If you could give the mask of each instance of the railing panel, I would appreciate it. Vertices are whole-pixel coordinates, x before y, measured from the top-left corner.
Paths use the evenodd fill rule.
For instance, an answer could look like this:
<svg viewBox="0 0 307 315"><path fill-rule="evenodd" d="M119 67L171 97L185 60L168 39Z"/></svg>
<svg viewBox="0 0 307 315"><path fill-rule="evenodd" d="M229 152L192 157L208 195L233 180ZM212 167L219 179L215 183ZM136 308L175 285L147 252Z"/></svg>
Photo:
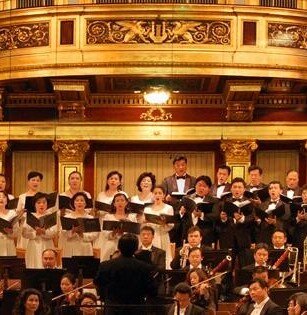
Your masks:
<svg viewBox="0 0 307 315"><path fill-rule="evenodd" d="M297 0L260 0L260 4L261 6L274 7L287 8L296 9L297 7Z"/></svg>
<svg viewBox="0 0 307 315"><path fill-rule="evenodd" d="M51 6L55 5L54 2L54 0L18 0L16 4L17 4L17 8L29 8L36 7Z"/></svg>

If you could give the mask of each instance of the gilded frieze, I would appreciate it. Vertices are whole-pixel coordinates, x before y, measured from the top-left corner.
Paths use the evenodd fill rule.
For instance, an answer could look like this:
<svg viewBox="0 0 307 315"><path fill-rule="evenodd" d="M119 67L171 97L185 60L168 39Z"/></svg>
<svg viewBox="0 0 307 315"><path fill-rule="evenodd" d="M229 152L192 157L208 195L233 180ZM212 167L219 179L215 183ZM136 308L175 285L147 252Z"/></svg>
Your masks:
<svg viewBox="0 0 307 315"><path fill-rule="evenodd" d="M230 32L230 21L206 20L200 21L152 20L87 20L87 44L115 44L119 43L130 44L148 44L152 43L156 44L167 43L194 44L206 44L229 45L231 41Z"/></svg>
<svg viewBox="0 0 307 315"><path fill-rule="evenodd" d="M4 26L0 27L0 50L7 50L21 48L47 46L49 45L49 22L45 22L41 23L18 25L12 25Z"/></svg>
<svg viewBox="0 0 307 315"><path fill-rule="evenodd" d="M290 24L272 23L268 23L268 30L269 46L283 47L294 48L307 49L307 25L296 25Z"/></svg>

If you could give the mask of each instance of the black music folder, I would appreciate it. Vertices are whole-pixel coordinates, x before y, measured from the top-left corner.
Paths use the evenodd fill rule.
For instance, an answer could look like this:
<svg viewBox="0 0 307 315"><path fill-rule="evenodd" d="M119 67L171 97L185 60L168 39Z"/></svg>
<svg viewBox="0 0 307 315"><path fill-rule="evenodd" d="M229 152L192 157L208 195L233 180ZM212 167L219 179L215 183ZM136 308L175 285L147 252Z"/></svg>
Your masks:
<svg viewBox="0 0 307 315"><path fill-rule="evenodd" d="M184 193L178 192L172 192L171 195L173 198L180 200L185 196L191 195L191 194L195 193L195 189L194 187L189 189Z"/></svg>
<svg viewBox="0 0 307 315"><path fill-rule="evenodd" d="M2 234L6 234L7 233L3 230L6 228L12 229L14 225L19 219L19 218L16 213L16 216L14 217L10 220L6 220L2 218L0 218L0 231Z"/></svg>
<svg viewBox="0 0 307 315"><path fill-rule="evenodd" d="M57 212L55 211L50 214L45 215L38 218L30 212L27 213L26 219L26 223L34 229L37 227L43 228L47 229L57 224Z"/></svg>
<svg viewBox="0 0 307 315"><path fill-rule="evenodd" d="M13 198L15 199L8 200L8 202L6 208L9 210L13 210L17 209L18 204L19 200L19 198Z"/></svg>
<svg viewBox="0 0 307 315"><path fill-rule="evenodd" d="M291 215L296 218L297 212L306 212L307 210L307 204L299 203L291 203L290 206Z"/></svg>
<svg viewBox="0 0 307 315"><path fill-rule="evenodd" d="M74 227L76 227L80 226L82 231L86 233L93 232L97 232L101 231L100 222L99 223L99 218L71 218L63 216L61 216L60 219L63 231L64 230L70 230Z"/></svg>
<svg viewBox="0 0 307 315"><path fill-rule="evenodd" d="M34 198L34 196L26 196L25 203L25 208L27 211L28 212L35 212L35 205L33 200ZM58 193L56 192L52 192L54 193L47 194L47 207L48 209L54 207L56 203Z"/></svg>
<svg viewBox="0 0 307 315"><path fill-rule="evenodd" d="M129 202L127 206L127 207L130 212L139 214L143 214L144 210L144 208L152 205L154 203L147 203L141 204L139 203Z"/></svg>
<svg viewBox="0 0 307 315"><path fill-rule="evenodd" d="M122 230L124 232L132 233L136 234L140 234L140 224L135 222L121 220L121 221L111 221L104 220L102 229L104 230L111 231L118 229Z"/></svg>
<svg viewBox="0 0 307 315"><path fill-rule="evenodd" d="M243 213L245 216L248 215L252 214L252 211L251 202L247 200L246 200L239 204L232 203L234 202L226 201L224 204L223 211L227 213L228 216L233 217L234 213Z"/></svg>
<svg viewBox="0 0 307 315"><path fill-rule="evenodd" d="M110 213L112 212L112 206L109 204L103 202L97 201L95 201L95 209L99 211L104 211Z"/></svg>
<svg viewBox="0 0 307 315"><path fill-rule="evenodd" d="M169 223L176 223L177 221L176 217L172 215L161 214L159 215L145 213L145 218L147 222L156 224L161 225L165 224L164 223L168 224Z"/></svg>
<svg viewBox="0 0 307 315"><path fill-rule="evenodd" d="M280 194L280 200L284 202L285 203L290 204L294 202L295 203L301 203L303 200L301 196L294 196L291 198L288 197L288 196L284 194Z"/></svg>
<svg viewBox="0 0 307 315"><path fill-rule="evenodd" d="M282 205L274 209L270 210L269 209L263 210L259 208L255 208L255 215L261 219L261 220L265 220L267 218L271 216L275 216L278 218L282 217L285 213L285 209L284 205Z"/></svg>
<svg viewBox="0 0 307 315"><path fill-rule="evenodd" d="M193 200L189 198L183 198L181 202L182 204L188 212L191 212L196 209L206 214L211 213L214 205L214 203L210 202L201 202L197 203Z"/></svg>
<svg viewBox="0 0 307 315"><path fill-rule="evenodd" d="M258 197L262 202L269 198L268 188L267 186L262 188L261 188L251 191L253 192L246 190L244 193L244 195L245 197L251 199L249 198L256 199Z"/></svg>
<svg viewBox="0 0 307 315"><path fill-rule="evenodd" d="M72 202L72 198L71 198L67 196L59 195L59 209L67 209L74 210ZM92 208L93 206L93 200L88 198L87 199L86 204L86 208Z"/></svg>

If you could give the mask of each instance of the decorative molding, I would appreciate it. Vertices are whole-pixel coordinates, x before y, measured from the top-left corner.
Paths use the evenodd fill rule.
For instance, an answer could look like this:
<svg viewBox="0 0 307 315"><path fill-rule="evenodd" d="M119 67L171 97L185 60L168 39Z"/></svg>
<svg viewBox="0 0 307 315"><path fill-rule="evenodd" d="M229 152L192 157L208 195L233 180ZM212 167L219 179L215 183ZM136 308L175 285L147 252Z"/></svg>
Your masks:
<svg viewBox="0 0 307 315"><path fill-rule="evenodd" d="M254 106L253 102L249 101L250 102L244 102L238 101L240 102L228 102L227 105L227 112L226 117L227 121L235 121L239 122L246 121L252 121L253 119Z"/></svg>
<svg viewBox="0 0 307 315"><path fill-rule="evenodd" d="M14 25L4 26L0 27L0 50L8 50L20 48L36 47L47 46L49 45L49 22L44 22L42 23L28 24L18 25Z"/></svg>
<svg viewBox="0 0 307 315"><path fill-rule="evenodd" d="M6 141L0 141L0 154L1 152L0 156L7 151L8 147L8 142Z"/></svg>
<svg viewBox="0 0 307 315"><path fill-rule="evenodd" d="M188 44L203 44L230 45L231 41L231 21L209 20L198 21L194 20L149 20L87 20L86 42L90 45L97 44L152 44L173 43Z"/></svg>
<svg viewBox="0 0 307 315"><path fill-rule="evenodd" d="M269 38L268 45L271 46L281 47L294 48L307 49L307 25L284 24L280 23L268 23L268 40Z"/></svg>
<svg viewBox="0 0 307 315"><path fill-rule="evenodd" d="M158 106L154 107L152 107L146 111L147 112L141 114L140 117L141 120L150 121L155 121L153 122L160 121L167 121L172 119L172 114L170 113L166 113L164 109L162 107Z"/></svg>
<svg viewBox="0 0 307 315"><path fill-rule="evenodd" d="M243 163L250 162L251 153L255 151L258 147L258 146L255 140L222 140L220 146L222 151L224 152L226 161L228 163Z"/></svg>
<svg viewBox="0 0 307 315"><path fill-rule="evenodd" d="M88 142L89 141L55 141L53 147L52 147L54 151L58 153L58 157L60 162L83 162L85 155L85 153L89 150L90 146Z"/></svg>

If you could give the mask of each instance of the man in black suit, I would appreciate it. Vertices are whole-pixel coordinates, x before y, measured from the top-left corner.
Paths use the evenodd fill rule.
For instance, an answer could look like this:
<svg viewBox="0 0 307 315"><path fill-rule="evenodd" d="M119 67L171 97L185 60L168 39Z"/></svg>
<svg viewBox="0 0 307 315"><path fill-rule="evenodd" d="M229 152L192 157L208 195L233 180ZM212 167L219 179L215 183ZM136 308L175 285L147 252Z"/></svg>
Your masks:
<svg viewBox="0 0 307 315"><path fill-rule="evenodd" d="M230 187L231 185L227 181L231 173L231 170L229 166L225 165L220 165L218 168L217 174L216 175L217 179L217 183L213 184L211 188L212 195L215 197L220 198L223 193L228 192L230 191Z"/></svg>
<svg viewBox="0 0 307 315"><path fill-rule="evenodd" d="M150 251L151 253L151 263L159 270L165 270L166 266L166 252L163 250L159 248L152 245L155 231L154 230L151 226L146 225L141 228L140 233L140 240L141 244L140 249L142 251Z"/></svg>
<svg viewBox="0 0 307 315"><path fill-rule="evenodd" d="M133 257L133 255L138 248L138 239L136 235L127 233L125 234L119 239L118 248L121 254L118 258L103 262L100 265L94 282L97 287L100 297L107 304L143 304L147 296L155 293L152 274L153 266L140 261ZM112 312L108 312L108 314L113 314Z"/></svg>
<svg viewBox="0 0 307 315"><path fill-rule="evenodd" d="M285 195L289 198L291 199L295 196L300 196L301 194L301 189L299 186L299 173L295 170L290 170L287 172L286 179L286 185L282 192Z"/></svg>
<svg viewBox="0 0 307 315"><path fill-rule="evenodd" d="M186 156L182 155L176 155L173 160L173 166L175 173L172 175L167 177L163 180L162 185L164 187L166 196L165 199L167 202L173 206L175 215L179 214L180 203L180 199L172 195L172 193L176 193L182 196L186 193L189 189L194 188L196 178L188 174L187 173L187 160ZM182 241L181 237L182 233L181 228L180 221L175 223L175 224L173 229L169 233L171 243L176 243L176 247L182 246Z"/></svg>
<svg viewBox="0 0 307 315"><path fill-rule="evenodd" d="M172 305L168 313L168 315L176 315L180 313L180 314L189 315L205 315L205 313L204 309L191 303L191 301L192 291L190 287L187 283L181 282L175 287L174 294L175 292L174 297L178 302L180 310L179 309L179 313L177 309L177 304Z"/></svg>
<svg viewBox="0 0 307 315"><path fill-rule="evenodd" d="M268 284L262 279L256 278L250 283L249 288L249 292L250 296L254 303L255 304L251 304L246 314L249 315L282 315L283 311L281 307L276 304L271 300L270 299L268 295Z"/></svg>

